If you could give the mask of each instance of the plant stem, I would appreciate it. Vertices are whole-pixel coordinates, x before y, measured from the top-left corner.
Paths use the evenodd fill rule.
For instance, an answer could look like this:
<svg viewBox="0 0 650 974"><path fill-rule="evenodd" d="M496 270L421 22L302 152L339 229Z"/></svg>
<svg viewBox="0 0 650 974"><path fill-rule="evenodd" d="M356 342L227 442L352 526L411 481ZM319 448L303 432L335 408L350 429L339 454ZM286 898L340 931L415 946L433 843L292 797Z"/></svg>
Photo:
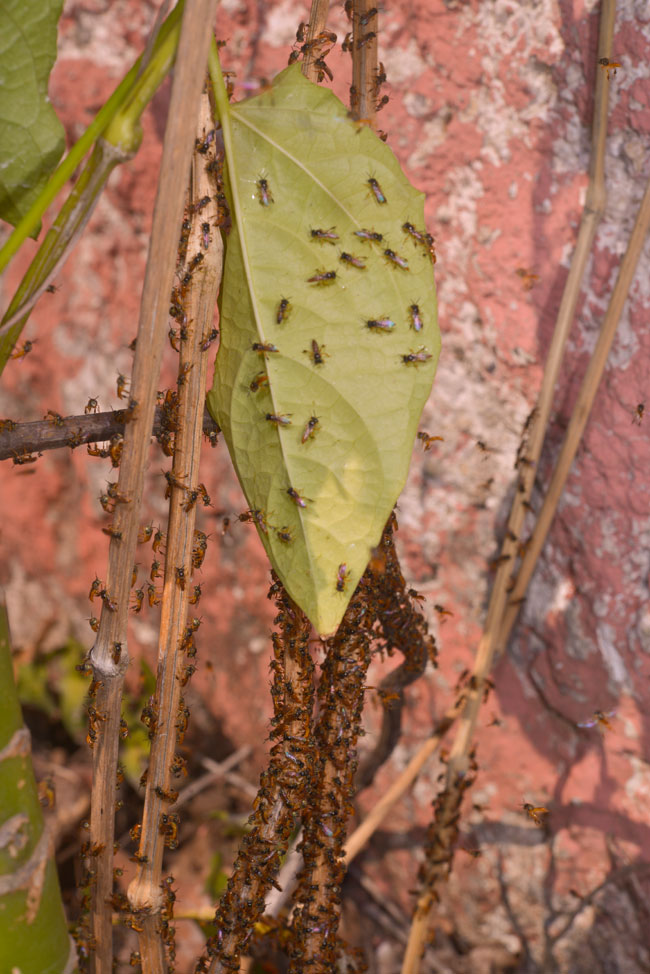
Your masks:
<svg viewBox="0 0 650 974"><path fill-rule="evenodd" d="M173 800L163 797L170 794L172 765L177 744L182 742L186 720L182 713L183 687L187 682L189 648L184 637L191 586L196 503L188 500L188 490L197 488L202 436L201 407L205 399L208 356L202 346L211 330L223 264L223 242L219 231L216 181L205 169L206 157L195 152L192 161L192 177L189 196L191 213L196 200L210 197L209 203L194 215L187 248L186 268L195 254L201 253L204 259L193 272L184 305L187 321L180 347L180 374L185 377L178 390L178 427L175 438L172 474L185 488L171 486L154 714L156 720L148 769L137 873L127 891L131 908L142 916L139 946L143 974L153 974L161 969L161 916L168 929L171 917L163 904L162 864L164 849L164 825L175 828L175 819L165 824L160 815L169 816ZM197 139L214 126L208 96L203 94L198 122ZM204 221L217 230L206 251L202 250L203 236L201 226ZM183 573L179 583L178 571Z"/></svg>
<svg viewBox="0 0 650 974"><path fill-rule="evenodd" d="M117 491L127 501L117 505L112 526L119 536L111 538L105 595L97 638L90 654L95 679L103 684L97 691L96 705L102 724L94 750L90 840L102 848L95 859L91 925L96 951L91 957L91 974L112 974L112 935L110 911L105 905L112 893L112 861L121 693L128 661L127 626L130 582L136 547L147 453L153 418L162 352L166 339L169 299L173 281L187 175L191 158L205 60L211 33L208 27L213 20L217 0L188 0L184 11L164 142L159 183L143 290L131 390L134 414L126 429Z"/></svg>
<svg viewBox="0 0 650 974"><path fill-rule="evenodd" d="M103 412L63 417L59 420L47 419L35 422L18 423L10 429L6 429L0 432L0 461L13 458L20 458L35 452L39 453L51 450L65 448L74 449L80 445L108 441L116 434L123 434L126 424L125 414L128 410L116 410ZM163 410L159 406L155 410L151 435L155 438L165 431L165 426ZM204 409L202 423L203 434L212 436L219 432L219 428L206 409ZM0 420L0 424L8 420Z"/></svg>
<svg viewBox="0 0 650 974"><path fill-rule="evenodd" d="M0 375L34 305L65 261L92 214L110 174L115 166L130 159L138 150L142 135L139 119L142 111L168 73L175 57L179 29L177 23L164 32L161 30L152 49L152 56L123 99L123 103L106 122L104 134L97 142L90 158L70 195L57 216L33 259L0 323Z"/></svg>

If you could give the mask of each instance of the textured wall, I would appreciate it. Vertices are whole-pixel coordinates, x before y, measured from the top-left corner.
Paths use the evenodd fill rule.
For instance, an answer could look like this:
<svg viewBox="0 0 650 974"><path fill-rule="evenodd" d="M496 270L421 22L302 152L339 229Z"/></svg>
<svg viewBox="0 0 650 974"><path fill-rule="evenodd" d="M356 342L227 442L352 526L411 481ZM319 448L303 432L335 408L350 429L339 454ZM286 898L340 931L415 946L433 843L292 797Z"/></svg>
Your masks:
<svg viewBox="0 0 650 974"><path fill-rule="evenodd" d="M413 183L427 193L426 218L436 241L443 356L422 426L445 439L428 454L415 450L408 484L399 502L399 545L408 578L425 594L440 646L441 665L410 692L405 736L375 788L378 795L424 737L476 647L490 581L488 568L513 488L515 456L523 423L533 405L576 237L587 182L599 4L577 0L417 0L388 6L381 16L380 47L391 100L377 120ZM650 858L648 725L650 629L648 598L650 449L647 425L631 422L635 405L645 399L648 377L650 279L646 244L585 436L514 636L495 673L496 688L480 722L477 783L465 819L465 845L484 849L481 858L461 857L437 915L438 943L450 970L488 970L485 945L533 958L541 970L641 972L650 968L638 922L642 874L629 869L607 885L596 907L588 904L550 958L552 939L562 927L561 915L616 868ZM116 409L115 376L130 365L168 95L164 87L145 118L145 141L135 161L114 174L83 239L59 277L60 291L41 299L25 335L39 340L31 354L7 368L0 391L0 415L39 420L49 407L65 414L81 412L90 395ZM107 547L98 496L110 474L107 462L90 458L81 450L46 455L35 468L2 468L2 570L17 644L26 651L58 645L72 631L89 647L87 590L95 572L102 577ZM261 762L266 732L270 607L265 597L269 577L262 549L249 526L236 524L222 537L222 517L245 507L224 447L205 448L204 480L216 508L201 515L212 540L203 567L202 627L198 635L200 668L192 684L233 746L251 742ZM650 8L645 0L619 2L613 53L623 66L613 78L606 169L608 197L570 338L538 481L546 483L605 309L650 170ZM114 3L66 3L50 96L72 142L138 54L154 13L153 6L122 0ZM223 62L244 82L270 76L284 65L305 5L229 0L220 7L218 35L228 40ZM375 854L392 845L418 846L440 767L428 768L398 813L374 846ZM407 909L414 870L413 855L391 850L383 860L380 880ZM155 617L148 611L133 621L131 650L156 659ZM152 449L148 518L164 521L163 456ZM597 708L617 710L611 733L575 727ZM349 61L335 50L329 59L336 93L346 101ZM549 807L548 832L536 828L520 811L523 799ZM343 10L335 6L328 25L342 38L347 29ZM455 614L441 627L431 604L442 603ZM516 271L523 267L540 278L529 291ZM467 948L461 959L446 937L453 930ZM19 276L14 268L3 282L4 304ZM378 726L379 707L368 708L368 735ZM170 351L161 388L169 385L175 372ZM390 948L374 942L390 971Z"/></svg>

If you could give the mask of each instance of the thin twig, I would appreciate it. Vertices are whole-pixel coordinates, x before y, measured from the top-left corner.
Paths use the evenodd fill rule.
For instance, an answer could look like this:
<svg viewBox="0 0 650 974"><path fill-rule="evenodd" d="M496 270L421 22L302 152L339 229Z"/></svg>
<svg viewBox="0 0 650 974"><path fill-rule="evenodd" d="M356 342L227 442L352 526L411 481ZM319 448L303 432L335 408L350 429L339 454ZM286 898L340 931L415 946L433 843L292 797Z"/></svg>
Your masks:
<svg viewBox="0 0 650 974"><path fill-rule="evenodd" d="M372 835L379 827L390 811L412 785L428 760L438 748L443 738L460 713L461 707L460 701L449 709L437 723L431 736L419 749L405 768L373 807L365 819L350 836L346 842L344 863L349 864L367 843Z"/></svg>
<svg viewBox="0 0 650 974"><path fill-rule="evenodd" d="M28 455L66 447L72 449L84 444L109 441L113 436L124 433L126 422L125 409L64 417L54 414L49 419L33 422L15 423L11 420L0 420L0 429L3 423L10 423L0 433L0 460L23 458ZM163 411L159 406L155 408L151 437L156 437L165 431ZM203 434L213 437L220 429L205 408L203 418Z"/></svg>
<svg viewBox="0 0 650 974"><path fill-rule="evenodd" d="M512 594L512 604L507 605L498 633L498 645L504 648L517 616L519 601L524 596L547 536L594 402L627 297L650 225L650 183L649 179L637 216L627 249L621 263L618 275L597 343L584 378L565 436L563 445L540 512L520 568Z"/></svg>
<svg viewBox="0 0 650 974"><path fill-rule="evenodd" d="M326 26L330 0L312 0L307 37L306 51L302 65L302 72L304 76L313 82L317 82L319 70L316 64L321 52L312 44Z"/></svg>
<svg viewBox="0 0 650 974"><path fill-rule="evenodd" d="M525 513L524 502L529 500L563 353L579 294L582 279L605 200L604 157L608 103L608 88L603 71L597 71L595 108L592 132L592 155L587 200L570 272L562 299L536 410L533 414L524 460L519 471L520 484L514 500L502 549L500 562L491 595L484 630L477 650L472 676L466 692L460 724L447 765L446 788L451 789L468 771L472 741L485 688L485 683L492 666L507 599L507 588L518 537L522 527ZM433 888L422 890L409 941L408 960L403 967L403 974L417 974L428 923L428 916L436 895ZM610 56L615 14L615 0L603 0L600 26L599 57ZM512 601L518 598L513 591Z"/></svg>
<svg viewBox="0 0 650 974"><path fill-rule="evenodd" d="M180 349L177 418L172 470L156 688L153 709L153 736L147 780L136 876L129 886L128 897L132 912L141 914L139 946L143 974L155 974L164 969L164 955L160 935L163 906L162 862L165 847L177 847L177 816L170 809L177 797L170 788L176 746L183 741L187 721L182 692L195 666L187 663L193 628L186 632L193 565L194 536L202 429L200 405L204 402L208 359L204 345L211 330L223 264L223 244L220 232L210 233L211 228L218 228L217 181L206 168L206 157L193 153L189 211L194 214L187 244L186 272L191 278L184 293L184 309L187 319L183 327ZM214 126L208 96L203 94L197 125L197 139ZM200 198L209 200L199 213L194 205ZM204 235L201 225L207 222L209 229ZM164 915L167 931L171 917Z"/></svg>
<svg viewBox="0 0 650 974"><path fill-rule="evenodd" d="M92 899L91 932L95 949L91 956L91 974L109 974L112 970L112 924L106 902L112 894L113 868L114 816L122 687L128 663L127 628L130 583L136 547L147 454L153 418L162 351L166 337L169 297L173 280L186 183L203 75L199 68L206 60L216 0L189 0L185 6L164 142L160 176L142 297L131 392L133 417L126 427L122 462L117 489L124 502L117 505L114 517L106 585L97 640L89 655L98 686L95 709L101 724L94 751L90 833L91 849L96 849Z"/></svg>
<svg viewBox="0 0 650 974"><path fill-rule="evenodd" d="M378 16L377 7L371 4L372 0L354 0L352 15L352 86L350 92L351 117L373 125L376 115L376 84L378 60L377 56Z"/></svg>

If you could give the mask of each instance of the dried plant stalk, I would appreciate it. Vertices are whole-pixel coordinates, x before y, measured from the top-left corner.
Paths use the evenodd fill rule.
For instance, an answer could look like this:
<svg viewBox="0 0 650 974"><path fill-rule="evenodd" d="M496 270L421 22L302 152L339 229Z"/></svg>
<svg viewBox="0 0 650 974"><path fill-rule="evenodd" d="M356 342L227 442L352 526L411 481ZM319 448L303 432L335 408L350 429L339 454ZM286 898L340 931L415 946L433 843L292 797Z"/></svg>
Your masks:
<svg viewBox="0 0 650 974"><path fill-rule="evenodd" d="M127 420L128 409L62 417L56 416L37 422L15 423L11 420L0 420L0 461L11 458L16 463L29 454L67 447L73 450L83 444L109 441L114 435L123 435ZM203 416L203 430L206 435L215 435L220 429L205 408ZM158 437L163 431L163 411L158 406L154 413L151 435ZM3 423L8 425L1 429ZM108 449L104 455L109 456Z"/></svg>
<svg viewBox="0 0 650 974"><path fill-rule="evenodd" d="M519 483L501 552L500 562L491 595L484 629L477 651L472 675L465 691L460 725L448 760L445 791L449 792L468 774L471 744L481 704L486 688L486 681L492 665L508 596L507 587L516 550L516 540L521 531L525 512L524 504L529 501L563 352L575 310L581 282L605 200L604 171L604 156L608 99L608 86L603 72L597 70L595 107L592 134L592 154L587 199L570 272L561 303L537 405L530 419L525 451L518 454ZM407 951L409 966L403 966L403 973L416 974L433 897L433 885L421 895ZM604 0L601 12L599 47L599 56L610 56L615 14L615 0ZM440 874L430 877L437 882Z"/></svg>
<svg viewBox="0 0 650 974"><path fill-rule="evenodd" d="M170 786L176 746L182 742L187 721L182 692L194 667L187 663L195 622L186 627L193 566L198 476L202 437L201 406L205 398L208 359L205 336L210 337L223 263L223 242L218 227L217 182L212 170L205 165L216 161L213 142L205 155L194 152L190 188L191 227L187 241L184 275L191 279L185 284L183 298L186 321L181 330L178 395L174 411L176 428L174 444L159 646L156 692L148 725L153 736L147 780L136 875L128 889L130 909L138 918L140 956L143 974L165 970L163 940L173 957L173 938L162 876L162 863L165 846L176 847L177 815L170 810L178 795ZM208 94L203 93L196 135L200 142L208 130L214 128ZM198 213L195 202L208 199Z"/></svg>
<svg viewBox="0 0 650 974"><path fill-rule="evenodd" d="M618 275L597 343L584 378L565 436L563 446L550 482L527 549L518 572L511 602L506 608L498 634L499 646L505 646L518 612L518 606L525 593L547 535L593 405L617 329L620 318L650 226L650 180L646 188L626 251L620 266Z"/></svg>
<svg viewBox="0 0 650 974"><path fill-rule="evenodd" d="M375 5L371 6L372 0L353 0L351 21L352 25L352 86L350 90L350 105L352 118L373 124L376 114L376 107L378 64L377 51L378 23L378 11Z"/></svg>
<svg viewBox="0 0 650 974"><path fill-rule="evenodd" d="M106 904L112 894L113 871L114 816L122 686L128 662L127 623L130 584L136 546L146 461L167 319L167 302L173 279L177 240L182 217L185 176L188 170L202 78L195 69L206 59L210 36L205 24L211 23L217 0L186 0L162 157L161 171L143 291L129 408L132 420L127 424L118 485L118 494L126 500L116 506L99 631L89 657L97 687L91 731L95 736L90 832L91 851L96 852L92 860L91 969L94 974L112 974L112 942L111 913Z"/></svg>
<svg viewBox="0 0 650 974"><path fill-rule="evenodd" d="M460 814L463 795L472 782L476 771L475 759L470 755L471 767L470 775L459 775L452 781L447 780L447 785L434 802L434 820L429 828L425 849L425 860L418 875L423 889L416 906L402 968L402 974L417 974L428 934L428 917L431 906L438 898L436 886L447 879L452 868L454 851L458 839Z"/></svg>
<svg viewBox="0 0 650 974"><path fill-rule="evenodd" d="M312 0L307 34L306 51L302 66L302 72L306 78L314 82L318 81L319 70L316 63L321 53L318 47L314 45L315 40L326 27L329 4L329 0Z"/></svg>
<svg viewBox="0 0 650 974"><path fill-rule="evenodd" d="M312 734L313 684L313 664L307 647L311 628L306 616L292 602L276 578L268 595L275 597L279 611L275 621L280 631L273 634L274 658L272 662L274 677L271 691L274 709L271 755L268 768L263 772L249 825L250 830L243 840L226 889L219 903L214 921L218 933L207 941L206 954L199 961L195 971L223 972L239 970L240 955L253 930L253 925L263 914L266 894L273 884L282 857L286 852L292 828L305 807L314 788L315 764Z"/></svg>
<svg viewBox="0 0 650 974"><path fill-rule="evenodd" d="M303 857L303 867L298 875L298 886L294 896L296 907L293 919L290 974L335 968L341 945L337 936L341 890L345 867L342 859L346 824L354 794L354 776L357 768L356 749L361 727L365 679L371 656L372 624L377 613L372 573L368 569L359 584L336 634L326 642L327 652L322 668L318 691L320 715L314 732L318 769L303 820L303 838L299 847ZM392 531L391 521L382 538L382 545L388 544Z"/></svg>

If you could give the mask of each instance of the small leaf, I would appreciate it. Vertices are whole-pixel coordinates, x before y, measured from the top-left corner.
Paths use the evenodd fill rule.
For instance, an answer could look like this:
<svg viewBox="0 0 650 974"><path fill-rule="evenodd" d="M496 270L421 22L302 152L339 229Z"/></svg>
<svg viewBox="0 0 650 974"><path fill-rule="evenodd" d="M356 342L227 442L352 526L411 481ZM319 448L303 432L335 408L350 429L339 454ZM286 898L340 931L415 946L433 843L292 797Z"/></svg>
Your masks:
<svg viewBox="0 0 650 974"><path fill-rule="evenodd" d="M62 0L4 0L0 8L0 217L15 226L29 209L61 156L65 145L64 131L48 98L48 79L57 54L57 24L62 8Z"/></svg>
<svg viewBox="0 0 650 974"><path fill-rule="evenodd" d="M331 92L306 81L296 65L281 73L266 93L231 107L223 120L233 224L228 240L221 301L221 343L207 405L222 429L251 511L261 511L260 537L284 586L321 634L336 629L406 478L420 413L430 391L440 348L432 264L424 234L423 196L408 183L391 151L367 128L351 121L344 106ZM359 230L382 235L380 241L359 237ZM414 228L419 240L402 228L406 222Z"/></svg>

